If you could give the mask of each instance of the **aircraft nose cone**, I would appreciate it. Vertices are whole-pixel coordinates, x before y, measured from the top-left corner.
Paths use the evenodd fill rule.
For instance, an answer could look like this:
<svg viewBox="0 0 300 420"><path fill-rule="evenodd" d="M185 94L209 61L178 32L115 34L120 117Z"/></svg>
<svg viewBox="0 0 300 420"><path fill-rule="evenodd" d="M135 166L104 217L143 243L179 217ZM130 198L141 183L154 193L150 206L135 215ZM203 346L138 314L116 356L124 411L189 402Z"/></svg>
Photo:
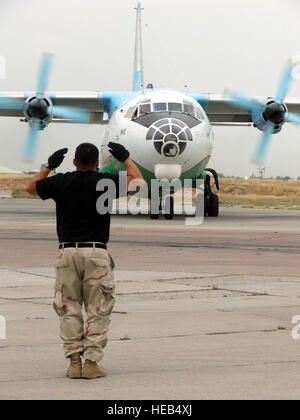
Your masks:
<svg viewBox="0 0 300 420"><path fill-rule="evenodd" d="M193 140L191 132L189 128L183 121L173 118L164 118L154 122L150 127L146 136L146 140L153 141L154 147L157 152L167 157L174 157L183 153L186 148L188 142Z"/></svg>

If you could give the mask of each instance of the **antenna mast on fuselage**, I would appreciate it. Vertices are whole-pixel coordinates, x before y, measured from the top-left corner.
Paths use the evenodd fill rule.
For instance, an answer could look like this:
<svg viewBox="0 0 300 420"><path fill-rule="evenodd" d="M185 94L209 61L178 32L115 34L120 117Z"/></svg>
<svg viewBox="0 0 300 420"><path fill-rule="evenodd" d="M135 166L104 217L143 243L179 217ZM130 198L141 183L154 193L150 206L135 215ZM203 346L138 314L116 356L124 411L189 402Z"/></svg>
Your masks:
<svg viewBox="0 0 300 420"><path fill-rule="evenodd" d="M143 66L142 40L141 16L142 10L145 10L141 7L141 3L139 3L135 9L136 11L137 9L136 26L135 48L134 63L134 68L133 87L133 91L139 91L144 90Z"/></svg>

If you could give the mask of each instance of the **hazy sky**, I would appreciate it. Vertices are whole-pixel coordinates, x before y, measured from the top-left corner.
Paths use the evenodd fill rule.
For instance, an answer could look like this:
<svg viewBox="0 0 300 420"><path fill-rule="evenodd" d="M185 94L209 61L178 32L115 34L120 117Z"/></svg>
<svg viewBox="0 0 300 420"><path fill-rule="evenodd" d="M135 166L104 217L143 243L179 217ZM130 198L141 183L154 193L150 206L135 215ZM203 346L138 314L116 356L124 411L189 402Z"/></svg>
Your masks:
<svg viewBox="0 0 300 420"><path fill-rule="evenodd" d="M251 95L266 96L274 95L287 58L300 54L300 0L164 0L145 0L141 2L145 9L143 13L143 36L145 83L152 82L155 87L167 87L182 91L187 83L189 92L203 92L222 93L227 86ZM136 0L25 0L0 0L0 54L7 58L7 79L0 81L0 91L14 91L35 90L41 52L48 51L55 53L55 62L48 90L101 90L130 90L132 85L133 54ZM28 127L16 119L0 118L0 165L23 170L38 168L41 162L45 162L50 153L66 145L70 147L69 156L63 166L63 170L71 169L71 159L76 145L83 141L90 141L99 144L103 129L99 126L53 124L40 134L39 146L35 165L27 166L20 161ZM215 150L209 165L222 173L245 176L255 172L256 168L249 162L256 142L261 134L257 129L246 127L215 127ZM300 176L300 128L286 124L282 132L273 137L272 146L266 162L268 176L282 175ZM300 79L292 87L288 97L300 97Z"/></svg>

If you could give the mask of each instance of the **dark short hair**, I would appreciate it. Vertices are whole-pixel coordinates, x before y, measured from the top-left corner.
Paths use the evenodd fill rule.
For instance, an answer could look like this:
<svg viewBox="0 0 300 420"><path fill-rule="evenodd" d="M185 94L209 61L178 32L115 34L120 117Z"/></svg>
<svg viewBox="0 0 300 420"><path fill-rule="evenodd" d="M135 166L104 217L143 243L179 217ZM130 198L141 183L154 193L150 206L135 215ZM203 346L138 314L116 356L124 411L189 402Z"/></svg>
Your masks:
<svg viewBox="0 0 300 420"><path fill-rule="evenodd" d="M99 159L99 151L97 147L93 144L89 143L82 143L76 148L75 155L75 160L80 164L86 166L92 165L96 163Z"/></svg>

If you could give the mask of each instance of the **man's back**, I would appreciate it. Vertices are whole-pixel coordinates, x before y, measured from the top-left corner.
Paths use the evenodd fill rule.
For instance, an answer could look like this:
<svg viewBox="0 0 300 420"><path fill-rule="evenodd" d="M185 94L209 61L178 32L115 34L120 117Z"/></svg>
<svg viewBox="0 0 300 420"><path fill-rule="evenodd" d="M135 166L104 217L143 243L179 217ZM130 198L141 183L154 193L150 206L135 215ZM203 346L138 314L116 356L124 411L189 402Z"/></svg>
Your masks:
<svg viewBox="0 0 300 420"><path fill-rule="evenodd" d="M54 199L56 203L57 223L57 231L60 242L100 242L107 243L109 239L110 217L109 213L102 215L97 212L96 205L97 200L103 192L97 191L96 187L99 180L105 178L110 178L116 183L116 193L118 193L118 176L114 175L97 173L97 171L75 171L63 174L59 174L41 181L37 182L37 191L40 197L44 200L50 198Z"/></svg>

